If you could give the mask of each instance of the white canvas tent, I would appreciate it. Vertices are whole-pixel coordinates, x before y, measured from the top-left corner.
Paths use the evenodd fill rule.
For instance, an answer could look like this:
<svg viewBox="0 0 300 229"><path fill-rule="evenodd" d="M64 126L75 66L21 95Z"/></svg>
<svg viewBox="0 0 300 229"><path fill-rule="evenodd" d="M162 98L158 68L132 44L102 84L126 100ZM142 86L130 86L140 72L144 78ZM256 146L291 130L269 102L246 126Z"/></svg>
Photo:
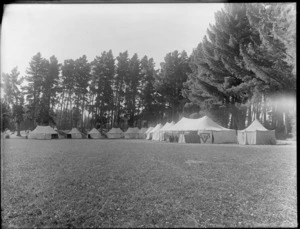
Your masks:
<svg viewBox="0 0 300 229"><path fill-rule="evenodd" d="M159 130L164 126L162 124L158 124L154 129L150 131L150 135L151 133L152 135L151 139L155 141L159 141Z"/></svg>
<svg viewBox="0 0 300 229"><path fill-rule="evenodd" d="M255 119L246 129L238 131L238 135L237 140L238 138L238 143L241 144L248 145L246 144L253 145L271 145L276 144L275 130L268 130L258 121L260 120Z"/></svg>
<svg viewBox="0 0 300 229"><path fill-rule="evenodd" d="M106 133L107 137L111 139L123 138L124 136L124 132L119 128L113 128L108 132Z"/></svg>
<svg viewBox="0 0 300 229"><path fill-rule="evenodd" d="M28 134L28 139L58 139L59 137L58 133L52 128L49 126L37 126L35 129Z"/></svg>
<svg viewBox="0 0 300 229"><path fill-rule="evenodd" d="M88 138L93 139L99 139L104 138L102 135L97 129L93 128L92 130L88 132Z"/></svg>
<svg viewBox="0 0 300 229"><path fill-rule="evenodd" d="M141 128L139 131L139 139L144 139L145 137L145 132L149 129L145 128Z"/></svg>
<svg viewBox="0 0 300 229"><path fill-rule="evenodd" d="M130 126L124 134L125 139L138 139L139 137L139 129L137 127L133 128L130 128Z"/></svg>
<svg viewBox="0 0 300 229"><path fill-rule="evenodd" d="M81 132L76 128L72 128L72 130L67 133L67 138L77 139L81 139L83 137Z"/></svg>
<svg viewBox="0 0 300 229"><path fill-rule="evenodd" d="M150 140L147 138L150 138L150 136L149 132L155 128L153 127L149 127L145 133L145 139Z"/></svg>
<svg viewBox="0 0 300 229"><path fill-rule="evenodd" d="M163 141L167 139L165 139L165 134L168 129L169 128L175 124L175 122L173 121L171 122L167 122L159 131L159 141Z"/></svg>
<svg viewBox="0 0 300 229"><path fill-rule="evenodd" d="M157 124L156 126L149 131L147 133L146 139L149 140L151 140L154 132L159 129L160 129L162 125L161 124Z"/></svg>
<svg viewBox="0 0 300 229"><path fill-rule="evenodd" d="M223 143L237 143L236 131L234 130L228 129L221 126L216 123L208 117L204 115L204 117L197 119L182 118L180 121L168 129L166 132L179 134L179 137L180 141L178 142L184 142L184 137L180 135L188 134L196 131L199 136L200 136L200 140L202 144L211 143L216 143L214 144Z"/></svg>

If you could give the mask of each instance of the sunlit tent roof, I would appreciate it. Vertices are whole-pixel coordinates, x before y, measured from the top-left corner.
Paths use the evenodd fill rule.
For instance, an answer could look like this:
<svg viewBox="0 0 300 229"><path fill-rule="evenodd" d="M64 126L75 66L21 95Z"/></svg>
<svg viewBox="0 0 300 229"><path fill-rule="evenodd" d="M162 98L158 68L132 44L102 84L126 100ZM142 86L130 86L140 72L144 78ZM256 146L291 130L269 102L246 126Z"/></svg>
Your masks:
<svg viewBox="0 0 300 229"><path fill-rule="evenodd" d="M149 127L145 133L146 134L147 134L155 127Z"/></svg>
<svg viewBox="0 0 300 229"><path fill-rule="evenodd" d="M160 129L162 126L163 128L163 125L159 123L160 124L158 124L148 133L153 133Z"/></svg>
<svg viewBox="0 0 300 229"><path fill-rule="evenodd" d="M238 131L238 137L237 135L238 143L240 144L249 145L247 144L256 145L271 145L276 144L275 130L269 130L264 127L259 121L260 120L255 119L246 129Z"/></svg>
<svg viewBox="0 0 300 229"><path fill-rule="evenodd" d="M58 134L52 127L48 126L37 126L33 131L29 133L28 138L31 139L54 139L59 137Z"/></svg>
<svg viewBox="0 0 300 229"><path fill-rule="evenodd" d="M179 122L169 128L168 127L168 131L188 131L207 130L218 130L227 129L212 121L209 117L205 116L204 117L197 119L191 119L183 117Z"/></svg>
<svg viewBox="0 0 300 229"><path fill-rule="evenodd" d="M258 130L263 131L269 131L259 122L260 121L256 119L245 129L243 130L246 131L254 131Z"/></svg>

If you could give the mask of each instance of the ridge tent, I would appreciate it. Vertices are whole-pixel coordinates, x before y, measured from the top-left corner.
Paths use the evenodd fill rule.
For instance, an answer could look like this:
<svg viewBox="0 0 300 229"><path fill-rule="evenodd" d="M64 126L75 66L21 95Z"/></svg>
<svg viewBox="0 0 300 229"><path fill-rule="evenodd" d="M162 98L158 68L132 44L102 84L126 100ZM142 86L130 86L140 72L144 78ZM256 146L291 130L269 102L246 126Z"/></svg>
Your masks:
<svg viewBox="0 0 300 229"><path fill-rule="evenodd" d="M119 128L113 128L108 132L106 133L107 137L111 139L122 138L124 137L124 132Z"/></svg>
<svg viewBox="0 0 300 229"><path fill-rule="evenodd" d="M237 140L238 138L238 143L241 144L248 145L246 144L253 145L271 145L276 144L275 130L269 130L264 127L259 121L260 120L255 119L246 129L238 131L238 135Z"/></svg>
<svg viewBox="0 0 300 229"><path fill-rule="evenodd" d="M148 137L150 137L150 136L149 132L153 130L155 128L153 127L149 127L145 133L145 139L149 140Z"/></svg>
<svg viewBox="0 0 300 229"><path fill-rule="evenodd" d="M99 139L104 138L101 134L97 129L93 128L92 130L88 132L88 138L91 139Z"/></svg>
<svg viewBox="0 0 300 229"><path fill-rule="evenodd" d="M228 129L223 127L216 123L208 117L204 115L204 117L197 119L182 118L179 122L174 125L167 130L168 133L175 133L175 135L179 135L180 142L181 143L186 142L184 137L180 135L194 135L188 140L194 142L195 132L200 136L200 141L202 144L213 143L217 144L220 143L237 143L237 139L235 130ZM198 142L198 141L195 137L195 141Z"/></svg>
<svg viewBox="0 0 300 229"><path fill-rule="evenodd" d="M149 129L145 128L141 128L139 131L139 139L144 139L145 137L145 132Z"/></svg>
<svg viewBox="0 0 300 229"><path fill-rule="evenodd" d="M76 128L72 128L72 130L67 133L67 138L78 139L79 139L83 138L82 133Z"/></svg>
<svg viewBox="0 0 300 229"><path fill-rule="evenodd" d="M167 122L159 131L159 141L165 141L167 136L166 137L166 132L169 128L175 124L175 122L173 121L171 122Z"/></svg>
<svg viewBox="0 0 300 229"><path fill-rule="evenodd" d="M158 129L160 124L157 124L156 126L149 131L147 133L147 137L146 138L147 140L151 140L152 138L153 132L157 130L157 127Z"/></svg>
<svg viewBox="0 0 300 229"><path fill-rule="evenodd" d="M58 139L59 137L58 133L52 128L49 126L37 126L35 129L28 134L28 139Z"/></svg>
<svg viewBox="0 0 300 229"><path fill-rule="evenodd" d="M154 128L151 132L150 130L150 135L152 132L152 140L157 141L159 141L159 130L164 126L161 124L159 124L155 127L157 128Z"/></svg>
<svg viewBox="0 0 300 229"><path fill-rule="evenodd" d="M129 127L125 133L124 134L125 139L138 139L139 137L139 129L137 127L133 128Z"/></svg>

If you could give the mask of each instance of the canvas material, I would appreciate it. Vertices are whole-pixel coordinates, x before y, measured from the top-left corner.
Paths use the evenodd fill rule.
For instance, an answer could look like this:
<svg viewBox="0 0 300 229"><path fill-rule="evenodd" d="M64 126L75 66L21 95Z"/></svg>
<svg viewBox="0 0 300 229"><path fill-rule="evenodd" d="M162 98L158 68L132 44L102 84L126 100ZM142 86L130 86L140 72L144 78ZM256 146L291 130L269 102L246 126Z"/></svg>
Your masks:
<svg viewBox="0 0 300 229"><path fill-rule="evenodd" d="M46 139L50 140L52 134L58 134L54 129L49 126L37 126L35 129L28 134L28 139Z"/></svg>

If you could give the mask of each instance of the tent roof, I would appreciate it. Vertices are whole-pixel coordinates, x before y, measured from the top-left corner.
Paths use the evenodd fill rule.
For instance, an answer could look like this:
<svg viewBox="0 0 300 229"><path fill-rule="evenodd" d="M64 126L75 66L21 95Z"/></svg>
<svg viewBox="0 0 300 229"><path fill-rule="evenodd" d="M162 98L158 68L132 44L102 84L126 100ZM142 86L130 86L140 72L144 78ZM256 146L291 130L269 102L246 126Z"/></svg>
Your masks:
<svg viewBox="0 0 300 229"><path fill-rule="evenodd" d="M73 134L78 133L82 134L81 133L77 128L72 128L72 130L67 133L69 134Z"/></svg>
<svg viewBox="0 0 300 229"><path fill-rule="evenodd" d="M54 134L58 134L54 129L49 126L38 126L30 133L41 133Z"/></svg>
<svg viewBox="0 0 300 229"><path fill-rule="evenodd" d="M198 119L191 119L183 117L180 121L169 128L168 129L168 130L173 131L188 131L207 130L229 130L225 128L216 123L208 117L206 116L203 117Z"/></svg>
<svg viewBox="0 0 300 229"><path fill-rule="evenodd" d="M119 128L113 128L108 132L106 133L125 133Z"/></svg>
<svg viewBox="0 0 300 229"><path fill-rule="evenodd" d="M147 128L141 128L139 131L139 133L144 133L149 129Z"/></svg>
<svg viewBox="0 0 300 229"><path fill-rule="evenodd" d="M171 123L170 121L170 123L168 122L159 130L161 131L165 130L170 127Z"/></svg>
<svg viewBox="0 0 300 229"><path fill-rule="evenodd" d="M146 134L150 132L152 130L153 130L154 127L149 127L145 133Z"/></svg>
<svg viewBox="0 0 300 229"><path fill-rule="evenodd" d="M256 119L250 124L252 125L250 125L245 129L243 130L246 131L253 131L257 130L264 131L269 131L259 122L260 121Z"/></svg>
<svg viewBox="0 0 300 229"><path fill-rule="evenodd" d="M163 127L163 125L159 123L160 124L155 125L157 126L151 130L150 133L153 133L159 130Z"/></svg>
<svg viewBox="0 0 300 229"><path fill-rule="evenodd" d="M100 133L97 129L93 128L92 130L87 133L89 134L96 133Z"/></svg>
<svg viewBox="0 0 300 229"><path fill-rule="evenodd" d="M139 129L137 127L133 128L129 127L125 133L139 133Z"/></svg>

